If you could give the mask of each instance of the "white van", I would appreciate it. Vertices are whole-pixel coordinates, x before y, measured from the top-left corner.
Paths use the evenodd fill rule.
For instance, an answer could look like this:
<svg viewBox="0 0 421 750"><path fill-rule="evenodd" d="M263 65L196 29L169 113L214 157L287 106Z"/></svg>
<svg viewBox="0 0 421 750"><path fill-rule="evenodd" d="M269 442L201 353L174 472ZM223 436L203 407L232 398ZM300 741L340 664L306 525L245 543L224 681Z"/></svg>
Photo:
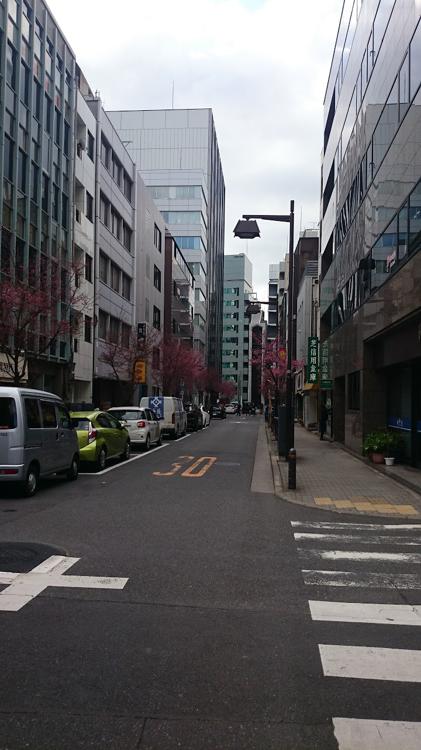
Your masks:
<svg viewBox="0 0 421 750"><path fill-rule="evenodd" d="M140 404L140 408L148 408L155 413L160 422L161 434L170 436L174 439L186 434L187 426L187 416L181 398L162 396L151 396L149 397L142 397Z"/></svg>
<svg viewBox="0 0 421 750"><path fill-rule="evenodd" d="M35 494L41 477L57 473L65 473L69 480L77 480L79 467L79 450L78 439L68 411L60 397L50 393L27 388L0 386L0 484L8 482L20 482L24 495L31 496Z"/></svg>

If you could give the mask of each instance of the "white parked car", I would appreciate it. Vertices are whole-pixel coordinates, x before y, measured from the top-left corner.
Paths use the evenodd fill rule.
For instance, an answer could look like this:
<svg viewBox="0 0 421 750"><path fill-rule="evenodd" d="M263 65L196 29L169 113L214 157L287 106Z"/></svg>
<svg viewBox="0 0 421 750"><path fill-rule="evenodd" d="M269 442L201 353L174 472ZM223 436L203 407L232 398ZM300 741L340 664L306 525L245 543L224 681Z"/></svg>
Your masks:
<svg viewBox="0 0 421 750"><path fill-rule="evenodd" d="M180 398L165 396L147 396L141 398L140 408L148 408L153 410L160 422L161 430L162 435L168 435L174 439L186 434L187 428L187 415L182 402Z"/></svg>
<svg viewBox="0 0 421 750"><path fill-rule="evenodd" d="M208 427L210 423L210 415L208 411L206 411L203 405L200 405L199 408L202 414L203 424L203 428Z"/></svg>
<svg viewBox="0 0 421 750"><path fill-rule="evenodd" d="M142 445L147 451L152 444L161 445L162 441L161 436L161 429L159 420L153 411L147 408L141 408L133 406L125 407L113 407L108 410L115 417L125 426L129 433L131 445Z"/></svg>
<svg viewBox="0 0 421 750"><path fill-rule="evenodd" d="M228 403L225 409L225 410L227 414L234 414L237 412L238 404L236 403L230 403L229 405Z"/></svg>

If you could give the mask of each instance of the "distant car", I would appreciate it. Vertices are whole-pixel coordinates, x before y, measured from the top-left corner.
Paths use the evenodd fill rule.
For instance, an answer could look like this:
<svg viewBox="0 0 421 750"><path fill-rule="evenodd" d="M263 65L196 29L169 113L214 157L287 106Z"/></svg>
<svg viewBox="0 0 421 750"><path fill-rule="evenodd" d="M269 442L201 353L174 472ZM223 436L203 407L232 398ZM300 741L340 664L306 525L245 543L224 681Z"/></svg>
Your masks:
<svg viewBox="0 0 421 750"><path fill-rule="evenodd" d="M200 405L199 408L200 409L202 413L203 425L204 428L209 426L210 424L210 415L208 411L206 411L203 405Z"/></svg>
<svg viewBox="0 0 421 750"><path fill-rule="evenodd" d="M152 444L161 445L162 441L160 423L155 413L151 410L147 408L141 408L132 406L126 407L113 407L108 410L106 414L111 414L123 424L127 428L130 438L131 445L141 445L148 451Z"/></svg>
<svg viewBox="0 0 421 750"><path fill-rule="evenodd" d="M236 403L229 403L225 408L226 414L234 414L237 412L238 404Z"/></svg>
<svg viewBox="0 0 421 750"><path fill-rule="evenodd" d="M191 404L186 404L185 406L187 417L187 431L196 431L203 428L203 418L202 413L199 407L195 405Z"/></svg>
<svg viewBox="0 0 421 750"><path fill-rule="evenodd" d="M166 435L174 439L178 438L186 433L187 425L187 418L183 403L180 398L165 396L147 396L141 398L140 407L151 409L157 416L160 422L161 434Z"/></svg>
<svg viewBox="0 0 421 750"><path fill-rule="evenodd" d="M108 458L119 457L123 460L127 460L130 456L130 439L128 431L112 414L97 410L99 411L75 412L70 413L72 423L78 438L81 462L94 463L99 470L104 469Z"/></svg>
<svg viewBox="0 0 421 750"><path fill-rule="evenodd" d="M220 404L214 404L212 408L212 418L217 419L225 419L226 417L226 412L224 406Z"/></svg>

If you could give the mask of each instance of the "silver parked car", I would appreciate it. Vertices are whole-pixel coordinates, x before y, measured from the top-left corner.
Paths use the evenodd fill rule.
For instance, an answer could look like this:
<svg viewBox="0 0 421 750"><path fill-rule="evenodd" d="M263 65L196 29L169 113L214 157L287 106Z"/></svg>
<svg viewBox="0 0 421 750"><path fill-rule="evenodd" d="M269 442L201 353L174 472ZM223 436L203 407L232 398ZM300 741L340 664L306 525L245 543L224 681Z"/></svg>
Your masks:
<svg viewBox="0 0 421 750"><path fill-rule="evenodd" d="M128 406L126 407L111 407L108 411L126 427L129 433L130 439L132 445L142 445L147 451L152 444L161 445L162 440L160 423L154 412L148 408L141 408L134 406Z"/></svg>
<svg viewBox="0 0 421 750"><path fill-rule="evenodd" d="M21 484L23 492L27 497L35 494L41 477L57 473L65 473L70 481L77 479L79 467L79 448L77 436L72 424L69 413L62 400L54 394L27 388L1 386L0 391L0 483L17 482Z"/></svg>

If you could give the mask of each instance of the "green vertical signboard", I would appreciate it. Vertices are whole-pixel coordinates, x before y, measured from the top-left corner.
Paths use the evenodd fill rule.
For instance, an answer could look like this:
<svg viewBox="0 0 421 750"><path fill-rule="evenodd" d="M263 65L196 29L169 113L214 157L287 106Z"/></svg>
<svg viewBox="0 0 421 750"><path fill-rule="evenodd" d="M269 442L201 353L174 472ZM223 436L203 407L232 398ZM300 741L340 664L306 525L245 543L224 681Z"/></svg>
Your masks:
<svg viewBox="0 0 421 750"><path fill-rule="evenodd" d="M330 354L329 341L327 340L320 344L320 386L322 390L328 390L332 389L332 384L330 362Z"/></svg>
<svg viewBox="0 0 421 750"><path fill-rule="evenodd" d="M318 382L319 370L319 342L317 337L313 336L308 338L308 353L307 376L307 382L311 384L315 384Z"/></svg>

